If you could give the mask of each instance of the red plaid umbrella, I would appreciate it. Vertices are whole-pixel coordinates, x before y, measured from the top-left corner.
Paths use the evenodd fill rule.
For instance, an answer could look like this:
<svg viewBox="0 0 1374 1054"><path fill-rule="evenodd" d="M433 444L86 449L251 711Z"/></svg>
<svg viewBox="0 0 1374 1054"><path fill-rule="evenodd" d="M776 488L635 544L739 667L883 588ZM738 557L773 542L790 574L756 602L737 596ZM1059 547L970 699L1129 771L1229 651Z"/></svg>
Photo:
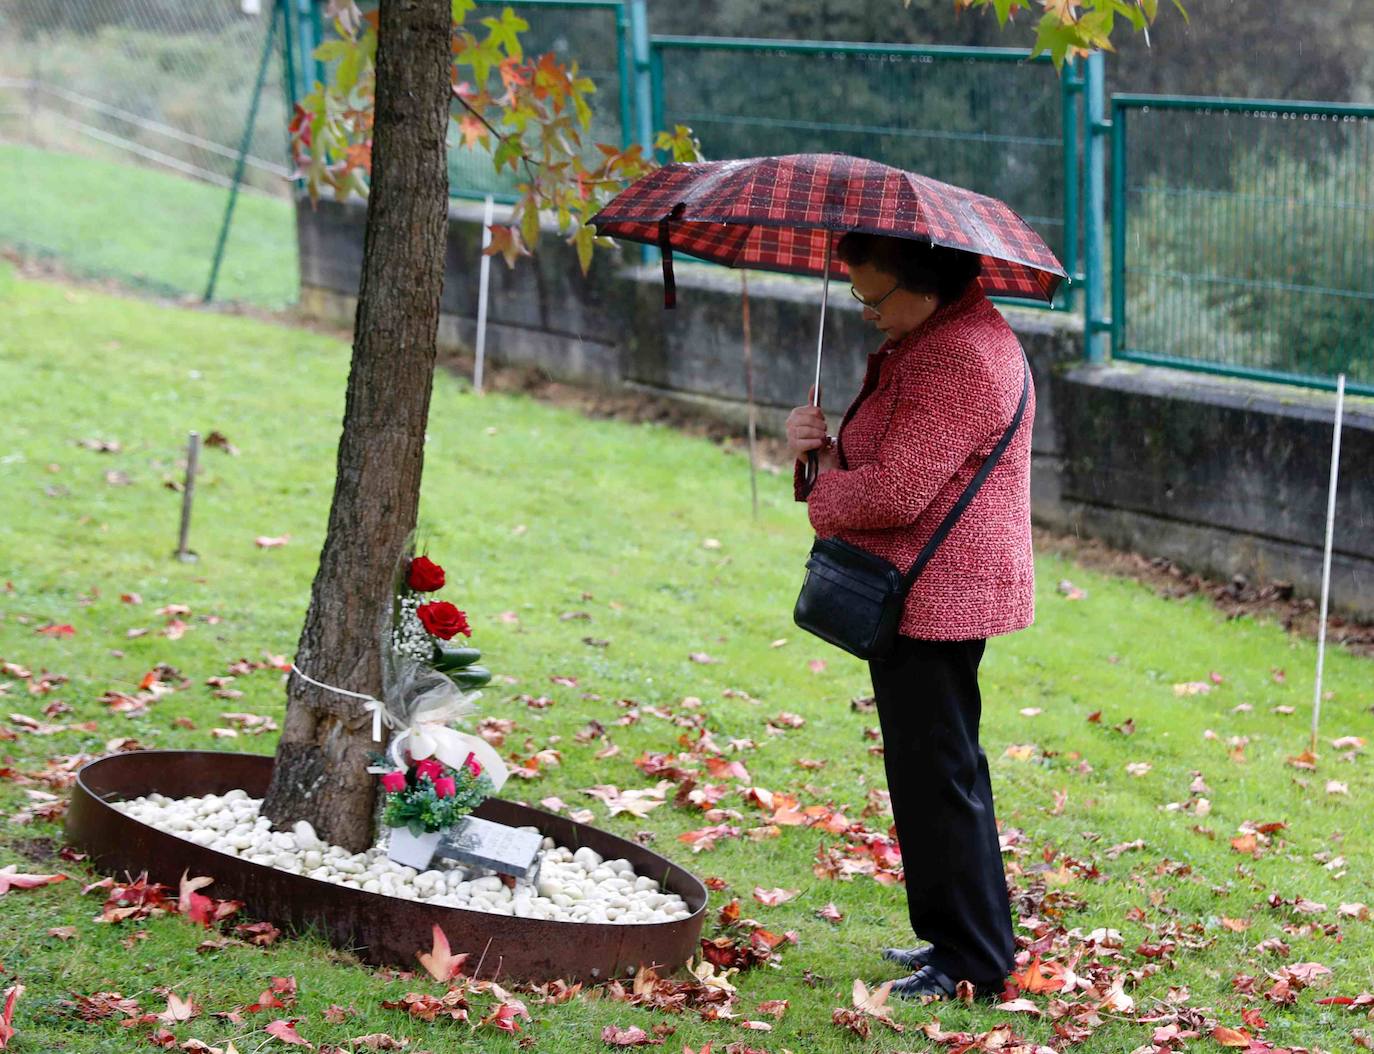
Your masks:
<svg viewBox="0 0 1374 1054"><path fill-rule="evenodd" d="M674 251L729 266L820 276L847 278L847 266L830 255L837 233L856 231L915 239L982 255L983 270L980 282L987 294L1049 301L1066 273L1039 235L1002 201L890 166L842 154L801 154L703 163L673 163L660 168L624 190L591 220L600 234L657 245L663 250L666 304L671 307L675 299L671 260Z"/></svg>
<svg viewBox="0 0 1374 1054"><path fill-rule="evenodd" d="M666 308L676 305L672 258L675 251L729 266L824 276L813 401L818 401L829 278L849 276L847 266L831 252L839 234L855 231L920 240L982 256L981 284L987 294L1050 301L1066 272L1037 233L1002 201L864 158L833 154L804 154L699 163L672 163L652 172L620 193L590 221L601 235L658 245L662 253ZM815 478L815 453L808 457L807 479Z"/></svg>

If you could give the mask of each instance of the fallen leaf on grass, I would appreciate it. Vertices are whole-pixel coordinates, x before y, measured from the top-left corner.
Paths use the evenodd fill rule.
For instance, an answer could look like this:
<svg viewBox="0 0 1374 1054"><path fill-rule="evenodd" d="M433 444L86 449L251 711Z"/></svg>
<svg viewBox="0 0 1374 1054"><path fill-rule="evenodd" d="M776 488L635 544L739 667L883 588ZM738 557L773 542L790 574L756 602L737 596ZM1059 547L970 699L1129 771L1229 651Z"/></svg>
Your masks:
<svg viewBox="0 0 1374 1054"><path fill-rule="evenodd" d="M201 1009L195 1002L193 996L183 1000L174 993L170 992L167 995L168 1004L166 1010L156 1015L157 1019L165 1022L170 1025L190 1020L199 1015Z"/></svg>
<svg viewBox="0 0 1374 1054"><path fill-rule="evenodd" d="M0 1050L7 1049L9 1042L17 1032L12 1025L13 1012L18 999L24 992L24 985L16 983L8 988L5 993L3 1007L0 1011Z"/></svg>
<svg viewBox="0 0 1374 1054"><path fill-rule="evenodd" d="M1021 997L998 1004L995 1009L1006 1012L1015 1012L1028 1013L1034 1016L1039 1016L1044 1012L1037 1005L1028 999Z"/></svg>
<svg viewBox="0 0 1374 1054"><path fill-rule="evenodd" d="M1183 697L1209 693L1213 687L1212 683L1195 681L1175 684L1173 686L1173 691L1176 697Z"/></svg>
<svg viewBox="0 0 1374 1054"><path fill-rule="evenodd" d="M313 1050L313 1045L301 1037L296 1031L294 1026L299 1019L279 1019L269 1023L264 1030L270 1035L284 1043L290 1045L303 1046Z"/></svg>
<svg viewBox="0 0 1374 1054"><path fill-rule="evenodd" d="M1244 1031L1218 1025L1212 1030L1211 1037L1224 1047L1251 1047L1252 1037Z"/></svg>
<svg viewBox="0 0 1374 1054"><path fill-rule="evenodd" d="M844 916L832 901L815 912L818 917L835 923L842 921Z"/></svg>
<svg viewBox="0 0 1374 1054"><path fill-rule="evenodd" d="M871 992L861 979L856 978L853 984L852 996L853 1008L833 1008L831 1022L849 1029L862 1038L867 1038L870 1033L870 1020L877 1020L897 1032L903 1031L903 1026L892 1018L892 1009L886 1005L893 982L889 980Z"/></svg>
<svg viewBox="0 0 1374 1054"><path fill-rule="evenodd" d="M1152 765L1147 762L1135 762L1126 764L1126 770L1131 776L1139 778L1144 776L1152 770Z"/></svg>
<svg viewBox="0 0 1374 1054"><path fill-rule="evenodd" d="M790 890L778 887L767 890L755 885L753 892L754 899L765 906L775 906L790 900L799 895L800 890Z"/></svg>
<svg viewBox="0 0 1374 1054"><path fill-rule="evenodd" d="M447 983L459 975L470 953L452 954L448 940L441 927L436 923L433 927L433 946L430 952L417 952L417 957L424 968L437 981Z"/></svg>
<svg viewBox="0 0 1374 1054"><path fill-rule="evenodd" d="M714 658L707 653L703 652L693 652L688 655L689 660L695 663L704 665L711 664L719 664L721 660Z"/></svg>
<svg viewBox="0 0 1374 1054"><path fill-rule="evenodd" d="M259 548L266 549L282 547L289 543L290 537L289 533L284 535L275 537L267 536L259 536L255 538L255 545Z"/></svg>
<svg viewBox="0 0 1374 1054"><path fill-rule="evenodd" d="M26 874L17 872L17 865L9 865L0 870L0 896L4 896L12 889L29 889L66 880L68 876L61 873L46 875Z"/></svg>
<svg viewBox="0 0 1374 1054"><path fill-rule="evenodd" d="M622 1028L618 1026L608 1025L603 1028L601 1038L604 1043L614 1046L635 1046L662 1045L665 1040L652 1038L645 1030L637 1026Z"/></svg>
<svg viewBox="0 0 1374 1054"><path fill-rule="evenodd" d="M69 624L48 624L36 629L37 634L53 637L70 637L74 636L76 632L73 626Z"/></svg>

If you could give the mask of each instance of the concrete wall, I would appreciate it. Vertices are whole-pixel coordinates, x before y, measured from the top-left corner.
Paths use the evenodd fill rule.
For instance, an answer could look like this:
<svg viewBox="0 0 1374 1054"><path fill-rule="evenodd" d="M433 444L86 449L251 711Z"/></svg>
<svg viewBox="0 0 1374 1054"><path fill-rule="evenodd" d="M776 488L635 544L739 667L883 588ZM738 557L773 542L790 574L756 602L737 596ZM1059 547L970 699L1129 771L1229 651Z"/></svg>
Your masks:
<svg viewBox="0 0 1374 1054"><path fill-rule="evenodd" d="M1208 575L1291 582L1301 594L1319 590L1334 397L1329 394L1126 364L1093 366L1083 363L1081 321L1055 313L1007 308L1005 313L1030 356L1039 405L1033 435L1033 507L1038 522L1174 561ZM677 260L678 308L663 311L660 269L639 265L637 252L597 254L589 274L581 275L572 250L547 232L538 253L510 270L498 259L492 266L486 349L493 362L537 367L556 379L612 388L630 388L683 402L726 421L742 423L746 412L739 274ZM761 429L778 432L788 410L802 400L813 379L819 296L815 281L753 274L749 281L755 386ZM1374 400L1348 400L1332 581L1332 610L1374 618ZM309 314L350 323L361 260L364 208L324 202L298 208L303 307ZM480 206L453 204L440 338L446 346L471 348L477 306ZM837 419L858 383L875 340L843 286L832 286L822 387L826 409Z"/></svg>

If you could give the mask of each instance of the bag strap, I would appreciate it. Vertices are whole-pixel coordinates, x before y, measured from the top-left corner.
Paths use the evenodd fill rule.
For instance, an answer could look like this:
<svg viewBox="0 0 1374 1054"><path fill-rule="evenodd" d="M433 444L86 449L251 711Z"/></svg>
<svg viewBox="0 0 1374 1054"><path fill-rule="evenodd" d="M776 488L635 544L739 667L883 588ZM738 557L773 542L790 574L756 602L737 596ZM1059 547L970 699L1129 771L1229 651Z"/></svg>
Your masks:
<svg viewBox="0 0 1374 1054"><path fill-rule="evenodd" d="M923 548L902 580L903 593L908 592L939 546L952 529L964 511L974 498L1010 443L1022 420L1028 400L1030 381L1029 364L1023 350L1023 361L1025 368L1021 398L1013 418L997 444Z"/></svg>

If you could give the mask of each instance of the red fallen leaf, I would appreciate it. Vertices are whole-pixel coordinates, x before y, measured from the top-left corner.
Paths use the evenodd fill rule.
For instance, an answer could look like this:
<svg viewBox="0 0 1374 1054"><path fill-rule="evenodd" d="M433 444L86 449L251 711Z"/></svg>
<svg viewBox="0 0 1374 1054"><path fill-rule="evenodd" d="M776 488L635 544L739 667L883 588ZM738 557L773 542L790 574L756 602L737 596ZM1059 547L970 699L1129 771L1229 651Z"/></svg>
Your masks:
<svg viewBox="0 0 1374 1054"><path fill-rule="evenodd" d="M695 652L689 654L688 658L693 662L699 664L719 664L722 660L715 658L704 652Z"/></svg>
<svg viewBox="0 0 1374 1054"><path fill-rule="evenodd" d="M214 902L211 898L195 891L213 883L214 879L208 876L189 878L189 872L184 871L180 883L177 910L190 919L208 928L214 915Z"/></svg>
<svg viewBox="0 0 1374 1054"><path fill-rule="evenodd" d="M601 1038L603 1042L613 1046L635 1046L662 1045L665 1041L661 1039L655 1039L642 1029L637 1026L626 1028L609 1025L602 1029Z"/></svg>
<svg viewBox="0 0 1374 1054"><path fill-rule="evenodd" d="M753 892L754 899L765 906L775 906L790 900L799 895L800 890L789 890L779 887L767 890L755 885Z"/></svg>
<svg viewBox="0 0 1374 1054"><path fill-rule="evenodd" d="M482 1025L492 1025L499 1030L514 1034L522 1031L517 1019L532 1020L523 1002L513 998L508 998L501 1001L492 1013L481 1021Z"/></svg>
<svg viewBox="0 0 1374 1054"><path fill-rule="evenodd" d="M825 671L828 665L826 661L821 659L814 659L809 661L807 665L809 670L814 674L818 674Z"/></svg>
<svg viewBox="0 0 1374 1054"><path fill-rule="evenodd" d="M142 599L141 595L135 592L129 592L120 594L120 602L131 605L137 605L142 603Z"/></svg>
<svg viewBox="0 0 1374 1054"><path fill-rule="evenodd" d="M8 988L5 993L3 1008L0 1012L0 1050L7 1049L10 1040L17 1033L12 1024L12 1018L17 1001L24 991L24 985L16 983Z"/></svg>
<svg viewBox="0 0 1374 1054"><path fill-rule="evenodd" d="M176 1046L177 1042L176 1036L166 1028L160 1027L148 1036L148 1040L154 1045L166 1049Z"/></svg>
<svg viewBox="0 0 1374 1054"><path fill-rule="evenodd" d="M234 928L234 932L247 939L253 945L266 947L276 942L281 935L281 930L266 920L261 922L240 924Z"/></svg>
<svg viewBox="0 0 1374 1054"><path fill-rule="evenodd" d="M260 536L255 538L255 544L258 548L267 549L285 546L290 541L290 535L286 534L278 537Z"/></svg>
<svg viewBox="0 0 1374 1054"><path fill-rule="evenodd" d="M843 915L832 901L819 910L814 913L820 918L837 923L843 920Z"/></svg>
<svg viewBox="0 0 1374 1054"><path fill-rule="evenodd" d="M433 949L429 952L418 952L417 957L424 968L435 980L446 983L459 975L470 953L452 954L448 940L439 924L433 924Z"/></svg>
<svg viewBox="0 0 1374 1054"><path fill-rule="evenodd" d="M41 627L36 630L37 634L53 637L70 637L74 636L76 632L73 626L69 624L48 624Z"/></svg>
<svg viewBox="0 0 1374 1054"><path fill-rule="evenodd" d="M783 999L775 999L761 1002L757 1008L759 1013L768 1014L779 1020L784 1015L790 1004L789 1000Z"/></svg>
<svg viewBox="0 0 1374 1054"><path fill-rule="evenodd" d="M1020 991L1034 994L1038 993L1060 991L1064 986L1065 982L1063 977L1064 967L1056 963L1042 963L1037 954L1022 972L1013 972L1010 977Z"/></svg>
<svg viewBox="0 0 1374 1054"><path fill-rule="evenodd" d="M747 785L752 782L752 778L743 764L737 761L730 761L720 757L707 757L704 763L710 775L715 778L734 778Z"/></svg>
<svg viewBox="0 0 1374 1054"><path fill-rule="evenodd" d="M61 873L46 875L26 874L17 872L17 865L9 865L0 870L0 896L4 896L12 889L29 889L66 880L68 876Z"/></svg>
<svg viewBox="0 0 1374 1054"><path fill-rule="evenodd" d="M1331 969L1319 963L1311 962L1301 962L1282 967L1279 974L1299 983L1304 986L1310 985L1320 977L1328 976L1332 973Z"/></svg>
<svg viewBox="0 0 1374 1054"><path fill-rule="evenodd" d="M1241 1011L1242 1020L1249 1027L1258 1032L1262 1032L1268 1027L1268 1023L1264 1019L1260 1011L1254 1008L1246 1008Z"/></svg>
<svg viewBox="0 0 1374 1054"><path fill-rule="evenodd" d="M678 836L678 840L691 846L694 853L713 848L717 840L723 837L736 838L740 836L741 832L739 828L722 823L721 824L683 833Z"/></svg>
<svg viewBox="0 0 1374 1054"><path fill-rule="evenodd" d="M75 939L78 935L78 929L74 926L59 926L49 928L47 932L47 936L65 941Z"/></svg>
<svg viewBox="0 0 1374 1054"><path fill-rule="evenodd" d="M1253 1038L1244 1031L1218 1025L1212 1031L1211 1035L1219 1044L1225 1047L1250 1047Z"/></svg>
<svg viewBox="0 0 1374 1054"><path fill-rule="evenodd" d="M264 1030L270 1035L284 1043L291 1045L303 1046L313 1050L313 1045L298 1035L294 1026L299 1019L279 1019L269 1023Z"/></svg>

